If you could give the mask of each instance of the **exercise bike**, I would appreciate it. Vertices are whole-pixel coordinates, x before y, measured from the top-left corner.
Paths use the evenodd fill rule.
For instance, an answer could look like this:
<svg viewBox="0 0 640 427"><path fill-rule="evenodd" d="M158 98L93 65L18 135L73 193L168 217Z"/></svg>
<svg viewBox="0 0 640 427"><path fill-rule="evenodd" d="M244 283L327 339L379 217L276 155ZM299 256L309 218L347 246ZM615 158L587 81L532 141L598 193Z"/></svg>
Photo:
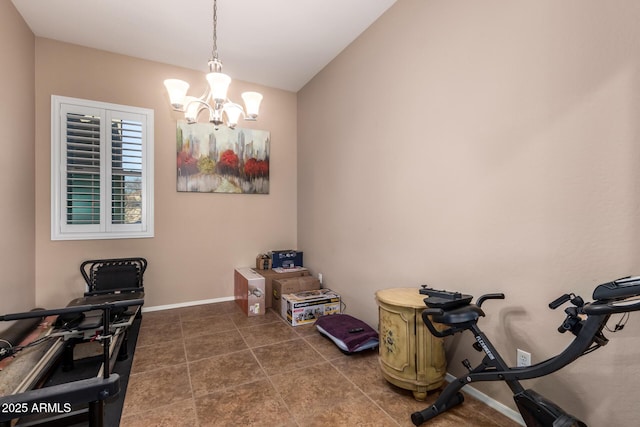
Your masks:
<svg viewBox="0 0 640 427"><path fill-rule="evenodd" d="M557 330L562 333L569 331L576 337L560 354L547 360L528 367L509 367L490 341L477 325L478 318L485 316L481 306L488 299L504 299L504 293L495 293L483 295L476 300L475 304L471 303L473 296L455 292L437 290L424 286L419 292L427 296L424 300L427 307L422 313L424 323L433 335L441 338L468 330L475 336L474 349L485 354L481 363L474 368L467 359L462 362L469 372L457 378L445 387L433 405L411 415L412 423L417 426L462 403L465 399L460 391L467 384L482 381L505 381L511 390L518 409L527 427L586 427L585 423L567 413L558 406L533 390L524 388L518 381L541 377L552 373L571 363L581 356L591 352L607 344L608 340L603 334L603 330L612 314L630 312L640 310L640 276L620 279L597 286L593 293L593 301L587 303L580 297L572 293L563 295L549 304L550 309L555 309L568 302L571 306L565 307L566 318ZM612 332L622 329L628 316L623 316ZM436 323L445 326L436 328Z"/></svg>

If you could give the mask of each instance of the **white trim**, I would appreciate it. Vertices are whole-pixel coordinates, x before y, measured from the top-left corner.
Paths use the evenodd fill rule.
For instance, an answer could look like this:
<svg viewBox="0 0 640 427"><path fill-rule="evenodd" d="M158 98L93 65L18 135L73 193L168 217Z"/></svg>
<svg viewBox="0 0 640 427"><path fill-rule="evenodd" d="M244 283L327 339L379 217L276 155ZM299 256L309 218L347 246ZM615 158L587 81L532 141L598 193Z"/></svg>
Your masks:
<svg viewBox="0 0 640 427"><path fill-rule="evenodd" d="M235 300L235 296L229 296L231 297L226 297L195 301L173 304L157 306L147 307L143 307L142 312L149 312L166 310L185 307L195 306L199 305L216 303L221 302L231 301Z"/></svg>
<svg viewBox="0 0 640 427"><path fill-rule="evenodd" d="M150 109L68 97L51 94L51 174L51 240L79 240L141 238L154 238L154 226L154 110ZM63 183L65 179L66 163L62 142L65 138L61 114L69 108L81 111L95 110L94 114L101 118L100 159L110 167L110 161L101 159L111 159L110 147L111 143L110 124L112 116L120 118L131 118L142 123L142 169L143 173L142 204L143 219L140 224L115 225L111 223L110 196L110 170L105 170L101 165L101 203L105 204L100 211L101 217L99 225L84 226L80 225L67 226L64 222L64 203L61 198L67 193Z"/></svg>
<svg viewBox="0 0 640 427"><path fill-rule="evenodd" d="M501 403L469 385L464 385L463 391L473 397L490 407L523 426L525 426L525 423L520 413ZM445 379L449 383L457 379L451 374L447 372Z"/></svg>

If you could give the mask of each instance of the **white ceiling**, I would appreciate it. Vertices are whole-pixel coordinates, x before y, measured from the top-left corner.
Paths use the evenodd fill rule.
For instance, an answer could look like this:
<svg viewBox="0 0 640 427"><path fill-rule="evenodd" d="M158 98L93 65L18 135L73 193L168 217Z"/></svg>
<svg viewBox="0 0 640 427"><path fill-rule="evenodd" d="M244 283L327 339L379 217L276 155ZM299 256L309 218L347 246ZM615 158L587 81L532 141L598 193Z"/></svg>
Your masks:
<svg viewBox="0 0 640 427"><path fill-rule="evenodd" d="M296 92L301 88L397 0L219 0L217 33L219 58L223 61L225 72L233 78ZM11 0L36 36L203 71L207 72L207 62L211 55L213 26L212 9L213 0Z"/></svg>

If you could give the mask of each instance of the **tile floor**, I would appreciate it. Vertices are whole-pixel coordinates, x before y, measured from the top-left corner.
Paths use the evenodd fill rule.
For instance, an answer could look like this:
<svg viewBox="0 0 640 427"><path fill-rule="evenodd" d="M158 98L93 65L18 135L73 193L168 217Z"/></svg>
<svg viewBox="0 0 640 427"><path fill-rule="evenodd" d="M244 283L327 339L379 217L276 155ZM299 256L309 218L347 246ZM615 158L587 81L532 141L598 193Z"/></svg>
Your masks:
<svg viewBox="0 0 640 427"><path fill-rule="evenodd" d="M430 394L426 402L415 401L410 392L392 386L382 378L378 365L377 349L356 355L345 355L330 341L319 334L312 325L291 327L272 311L261 317L246 317L234 301L144 314L124 404L121 426L268 426L411 426L410 413L425 408L438 394ZM510 427L518 424L467 395L465 403L429 422L424 426L491 426Z"/></svg>

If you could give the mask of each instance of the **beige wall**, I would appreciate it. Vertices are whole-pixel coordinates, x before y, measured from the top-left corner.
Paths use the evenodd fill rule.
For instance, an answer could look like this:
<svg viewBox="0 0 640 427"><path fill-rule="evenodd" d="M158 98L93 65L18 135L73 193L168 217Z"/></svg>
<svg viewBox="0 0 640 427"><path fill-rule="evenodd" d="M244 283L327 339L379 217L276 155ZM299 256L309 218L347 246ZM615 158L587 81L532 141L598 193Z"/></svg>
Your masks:
<svg viewBox="0 0 640 427"><path fill-rule="evenodd" d="M272 192L269 196L189 194L175 192L175 119L167 107L162 80L170 75L200 82L201 73L41 39L35 39L9 1L0 3L3 100L0 116L5 130L35 115L37 126L17 132L1 161L0 194L14 209L0 208L0 217L6 225L0 256L0 312L26 309L35 302L50 308L77 296L82 284L77 269L83 258L141 255L149 259L147 306L232 296L232 267L251 264L257 251L297 246L305 251L305 262L346 298L347 311L376 325L375 290L426 283L473 293L505 291L508 300L487 303L488 316L481 324L510 362L514 362L516 346L532 352L535 363L559 351L571 338L554 331L564 316L545 307L550 300L569 290L589 298L595 283L639 271L638 214L640 210L638 120L640 116L639 29L640 4L627 0L611 5L597 1L484 2L401 0L299 93L295 94L266 88L263 114L254 127L272 131ZM50 95L54 93L155 109L156 237L152 239L50 242ZM633 320L607 347L551 376L526 382L591 425L634 425L637 415L632 379L640 373L640 331ZM459 374L462 357L474 357L468 337L448 340L449 371ZM480 383L477 387L512 407L505 385ZM233 97L254 85L233 82Z"/></svg>
<svg viewBox="0 0 640 427"><path fill-rule="evenodd" d="M473 293L505 292L507 300L486 302L487 317L481 324L509 362L515 363L516 347L530 351L536 363L560 351L572 337L555 332L564 317L562 311L552 312L546 305L562 293L574 291L589 300L595 284L640 271L640 119L640 4L633 0L609 3L596 0L544 1L443 1L401 0L298 93L298 243L310 268L323 273L326 285L344 295L348 312L377 325L375 290L426 284ZM640 328L634 315L628 325L607 347L550 376L526 382L591 425L633 425L637 423L636 385L633 380L640 372ZM478 358L467 337L448 339L449 371L461 375L463 357ZM513 408L507 386L494 382L476 386Z"/></svg>
<svg viewBox="0 0 640 427"><path fill-rule="evenodd" d="M194 92L200 94L205 88L204 73L197 72L44 39L36 38L36 254L36 301L47 307L64 304L84 289L78 266L85 259L131 256L142 256L148 259L149 265L145 278L146 297L145 304L149 307L233 296L233 269L237 266L253 265L259 252L277 248L294 247L297 239L296 230L296 99L294 93L233 81L230 91L231 99L239 99L241 90L256 89L263 92L265 98L259 121L253 123L245 122L240 125L271 131L270 195L251 195L180 193L176 192L176 120L180 118L171 111L162 81L170 77L182 78L192 83ZM76 241L50 241L50 98L52 94L110 102L153 109L155 113L155 237L151 239Z"/></svg>
<svg viewBox="0 0 640 427"><path fill-rule="evenodd" d="M33 308L35 303L35 278L34 186L35 167L34 162L34 144L35 132L32 123L34 116L34 64L35 38L10 1L0 1L0 51L2 55L0 70L0 127L3 137L2 141L3 149L0 158L0 197L2 201L0 211L0 221L3 225L2 237L0 243L0 313L17 312ZM0 324L0 330L4 329L4 325Z"/></svg>

